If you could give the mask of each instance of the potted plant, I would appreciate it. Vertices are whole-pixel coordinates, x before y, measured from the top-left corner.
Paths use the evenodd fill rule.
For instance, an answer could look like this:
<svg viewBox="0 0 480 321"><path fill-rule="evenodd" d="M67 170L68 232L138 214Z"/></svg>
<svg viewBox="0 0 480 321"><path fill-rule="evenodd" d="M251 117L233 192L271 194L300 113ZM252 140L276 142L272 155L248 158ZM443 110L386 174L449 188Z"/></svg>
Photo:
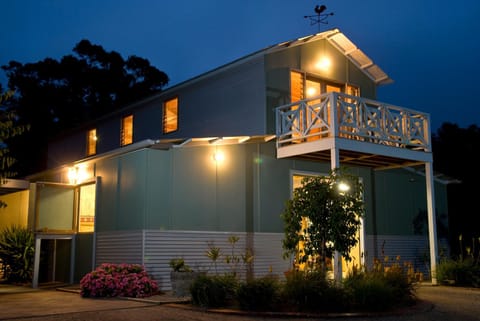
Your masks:
<svg viewBox="0 0 480 321"><path fill-rule="evenodd" d="M183 258L174 258L170 260L169 264L172 270L170 274L170 278L172 289L172 294L179 297L190 296L190 287L193 282L198 276L200 272L194 272L185 262Z"/></svg>

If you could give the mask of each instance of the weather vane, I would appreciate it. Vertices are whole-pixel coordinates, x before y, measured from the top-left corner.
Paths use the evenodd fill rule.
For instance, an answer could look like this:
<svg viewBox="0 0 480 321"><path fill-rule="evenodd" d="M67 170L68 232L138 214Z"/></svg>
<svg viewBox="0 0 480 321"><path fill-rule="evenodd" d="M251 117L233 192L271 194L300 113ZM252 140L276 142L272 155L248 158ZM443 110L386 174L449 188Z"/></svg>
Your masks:
<svg viewBox="0 0 480 321"><path fill-rule="evenodd" d="M324 13L324 11L328 8L324 5L316 5L314 9L314 10L316 14L314 15L308 15L303 17L306 18L310 19L310 24L311 26L317 24L318 26L318 30L320 33L320 28L321 24L328 24L327 20L329 16L334 16L333 12L329 13Z"/></svg>

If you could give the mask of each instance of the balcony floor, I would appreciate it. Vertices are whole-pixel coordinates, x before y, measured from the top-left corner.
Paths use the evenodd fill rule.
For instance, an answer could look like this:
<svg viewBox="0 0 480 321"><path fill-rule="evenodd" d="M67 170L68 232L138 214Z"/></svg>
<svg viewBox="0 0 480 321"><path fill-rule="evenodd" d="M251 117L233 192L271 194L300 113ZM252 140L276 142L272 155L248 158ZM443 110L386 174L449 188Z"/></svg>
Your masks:
<svg viewBox="0 0 480 321"><path fill-rule="evenodd" d="M395 147L340 138L327 138L314 141L287 145L282 147L277 147L277 158L291 157L299 159L331 162L331 150L336 148L339 152L339 160L341 165L360 166L378 168L386 168L410 166L432 161L432 156L430 152Z"/></svg>
<svg viewBox="0 0 480 321"><path fill-rule="evenodd" d="M409 166L420 164L424 163L401 158L353 151L345 150L339 150L339 154L340 164L344 165L368 167L380 169L383 168L389 168ZM325 150L292 156L293 158L314 161L330 162L331 158L330 150Z"/></svg>

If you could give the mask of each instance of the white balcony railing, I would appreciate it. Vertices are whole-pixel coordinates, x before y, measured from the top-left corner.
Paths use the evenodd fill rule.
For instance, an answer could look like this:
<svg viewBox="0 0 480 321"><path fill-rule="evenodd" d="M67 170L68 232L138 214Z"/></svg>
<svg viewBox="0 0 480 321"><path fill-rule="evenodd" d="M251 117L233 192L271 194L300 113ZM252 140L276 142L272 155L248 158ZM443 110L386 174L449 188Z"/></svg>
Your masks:
<svg viewBox="0 0 480 321"><path fill-rule="evenodd" d="M395 106L360 97L347 95L342 93L331 92L323 95L282 106L276 108L276 125L277 147L306 142L328 137L343 138L396 147L427 151L431 150L430 141L429 114Z"/></svg>

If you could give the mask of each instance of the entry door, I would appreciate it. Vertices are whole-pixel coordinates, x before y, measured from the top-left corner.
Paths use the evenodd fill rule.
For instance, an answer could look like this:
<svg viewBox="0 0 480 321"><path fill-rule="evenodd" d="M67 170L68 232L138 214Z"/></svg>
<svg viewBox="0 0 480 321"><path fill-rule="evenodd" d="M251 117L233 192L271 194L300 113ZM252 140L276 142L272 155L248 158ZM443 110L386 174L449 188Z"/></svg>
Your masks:
<svg viewBox="0 0 480 321"><path fill-rule="evenodd" d="M36 183L35 221L36 242L35 251L34 274L33 284L35 288L40 283L51 283L55 282L68 283L72 282L73 266L76 223L75 213L76 203L76 191L75 186L62 184L42 183Z"/></svg>
<svg viewBox="0 0 480 321"><path fill-rule="evenodd" d="M38 282L57 282L72 283L74 274L89 272L92 268L93 242L93 237L95 217L96 182L91 182L81 185L72 185L45 183L36 183L35 221L36 243L34 269L34 287L38 286ZM75 258L78 254L81 258L77 264ZM79 243L76 247L77 239Z"/></svg>

